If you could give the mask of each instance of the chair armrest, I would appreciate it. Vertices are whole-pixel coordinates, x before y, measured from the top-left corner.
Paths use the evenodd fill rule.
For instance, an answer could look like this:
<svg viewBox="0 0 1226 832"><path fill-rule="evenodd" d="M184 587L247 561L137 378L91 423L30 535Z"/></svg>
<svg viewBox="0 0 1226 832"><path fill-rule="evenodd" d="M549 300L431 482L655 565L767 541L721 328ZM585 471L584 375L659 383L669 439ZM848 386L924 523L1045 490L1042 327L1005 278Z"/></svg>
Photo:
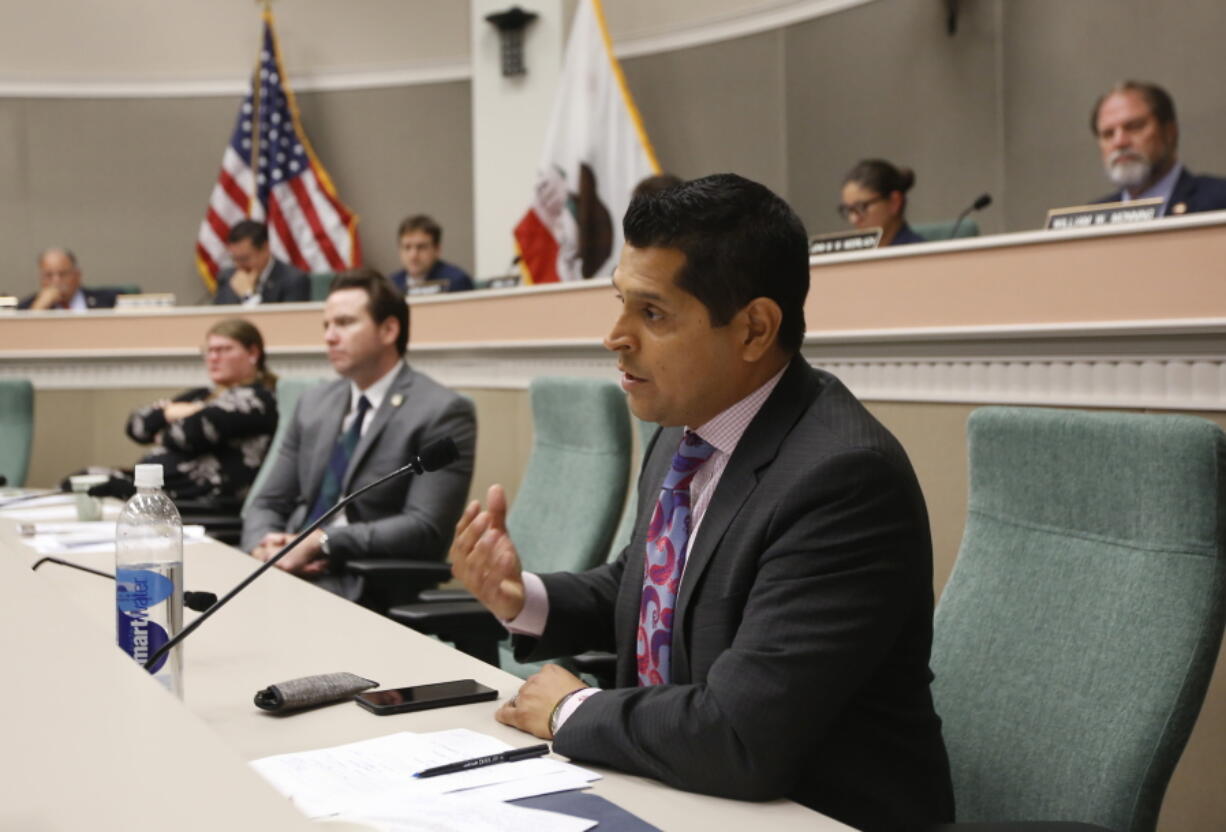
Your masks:
<svg viewBox="0 0 1226 832"><path fill-rule="evenodd" d="M422 592L418 595L417 600L423 603L435 603L469 601L474 601L476 600L472 594L465 589L456 588L452 589L429 589Z"/></svg>
<svg viewBox="0 0 1226 832"><path fill-rule="evenodd" d="M507 636L507 631L494 615L478 602L474 600L449 602L404 604L391 607L387 613L389 617L422 633L437 635L450 640L478 637L499 640Z"/></svg>
<svg viewBox="0 0 1226 832"><path fill-rule="evenodd" d="M449 564L427 561L382 559L348 560L344 565L344 571L360 580L356 599L359 604L382 614L391 606L411 602L422 592L450 579L451 573Z"/></svg>
<svg viewBox="0 0 1226 832"><path fill-rule="evenodd" d="M449 564L429 561L386 559L357 559L345 561L345 568L354 574L370 577L402 576L408 579L417 578L439 582L451 579L451 569Z"/></svg>

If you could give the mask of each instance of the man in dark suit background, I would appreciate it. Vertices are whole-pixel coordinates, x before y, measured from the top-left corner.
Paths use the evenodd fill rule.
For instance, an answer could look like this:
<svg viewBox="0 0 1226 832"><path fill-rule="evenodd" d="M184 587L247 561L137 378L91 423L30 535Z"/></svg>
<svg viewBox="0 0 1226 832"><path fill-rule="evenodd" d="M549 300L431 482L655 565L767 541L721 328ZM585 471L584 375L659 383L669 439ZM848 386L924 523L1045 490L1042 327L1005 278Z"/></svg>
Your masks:
<svg viewBox="0 0 1226 832"><path fill-rule="evenodd" d="M1097 139L1107 177L1122 190L1099 198L1096 202L1125 201L1160 197L1165 199L1158 216L1175 216L1189 213L1226 209L1226 179L1189 173L1177 159L1179 130L1172 98L1162 87L1149 82L1125 81L1118 84L1098 99L1092 111L1090 125Z"/></svg>
<svg viewBox="0 0 1226 832"><path fill-rule="evenodd" d="M388 277L399 290L408 294L467 291L475 288L471 277L459 267L440 259L442 235L441 225L427 215L412 215L403 220L398 229L398 254L403 268Z"/></svg>
<svg viewBox="0 0 1226 832"><path fill-rule="evenodd" d="M340 274L332 285L324 308L324 338L330 362L342 378L309 390L299 400L273 466L244 520L241 548L266 561L307 524L345 495L412 461L427 445L446 436L454 439L460 454L456 462L423 476L398 478L356 499L325 528L316 530L276 565L354 601L359 582L344 573L344 562L352 558L393 557L442 560L470 487L475 449L476 424L473 403L410 367L405 361L409 331L408 306L386 279L369 268Z"/></svg>
<svg viewBox="0 0 1226 832"><path fill-rule="evenodd" d="M471 503L458 524L451 557L456 575L514 632L517 659L534 660L603 648L617 652L616 688L598 691L554 664L528 679L496 718L553 742L555 750L570 757L656 778L678 788L749 800L788 797L861 829L886 829L953 819L950 771L929 689L932 602L931 545L924 500L904 450L835 377L814 369L800 356L809 271L805 229L788 205L761 185L725 173L634 198L624 220L626 242L613 281L621 309L604 345L614 352L634 415L662 426L646 449L633 539L616 561L581 574L524 573L505 526L506 500L500 486L491 487L486 508Z"/></svg>
<svg viewBox="0 0 1226 832"><path fill-rule="evenodd" d="M83 311L89 309L115 307L117 293L110 290L87 289L81 285L82 275L75 254L66 248L48 248L41 253L38 261L40 277L39 291L19 301L18 309L44 310L59 309Z"/></svg>
<svg viewBox="0 0 1226 832"><path fill-rule="evenodd" d="M217 290L213 301L215 305L228 304L254 305L261 303L310 301L310 284L308 276L296 268L273 257L270 249L266 224L251 220L244 220L232 226L227 239L227 250L233 265L223 270L218 276Z"/></svg>

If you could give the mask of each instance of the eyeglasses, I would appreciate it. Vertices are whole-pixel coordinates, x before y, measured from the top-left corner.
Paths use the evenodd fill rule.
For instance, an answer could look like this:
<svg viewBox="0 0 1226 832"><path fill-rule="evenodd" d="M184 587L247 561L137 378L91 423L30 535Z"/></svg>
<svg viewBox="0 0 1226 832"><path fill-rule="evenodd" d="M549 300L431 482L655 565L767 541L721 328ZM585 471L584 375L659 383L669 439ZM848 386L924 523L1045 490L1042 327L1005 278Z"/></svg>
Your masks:
<svg viewBox="0 0 1226 832"><path fill-rule="evenodd" d="M855 202L849 205L845 204L838 205L836 209L843 219L850 219L851 215L863 217L870 206L885 200L885 197L879 196L871 199Z"/></svg>

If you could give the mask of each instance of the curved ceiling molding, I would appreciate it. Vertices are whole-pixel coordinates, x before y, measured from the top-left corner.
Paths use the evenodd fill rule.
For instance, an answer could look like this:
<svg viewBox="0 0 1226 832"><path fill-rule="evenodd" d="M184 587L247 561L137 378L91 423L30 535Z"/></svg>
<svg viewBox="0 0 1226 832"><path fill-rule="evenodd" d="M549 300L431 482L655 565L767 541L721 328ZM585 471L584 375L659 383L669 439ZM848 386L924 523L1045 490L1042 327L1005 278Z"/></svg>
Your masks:
<svg viewBox="0 0 1226 832"><path fill-rule="evenodd" d="M699 23L678 24L667 29L640 34L627 32L615 39L614 50L619 57L628 58L660 53L710 44L776 29L872 2L874 0L778 0L778 2L760 4L754 8L712 17Z"/></svg>
<svg viewBox="0 0 1226 832"><path fill-rule="evenodd" d="M615 50L620 57L635 57L700 46L777 29L864 4L874 0L765 0L747 8L711 15L699 21L683 21L660 26L646 25L614 32ZM48 99L61 98L181 98L240 95L248 90L248 77L227 75L210 78L138 80L128 79L68 78L37 80L0 77L0 97ZM337 70L308 74L290 73L290 83L297 92L368 89L470 80L472 73L470 57L457 56L431 61L419 61L398 67L353 72Z"/></svg>
<svg viewBox="0 0 1226 832"><path fill-rule="evenodd" d="M98 81L94 80L41 82L0 80L0 97L25 98L179 98L240 95L247 92L250 82L248 77L173 81ZM383 70L355 72L337 72L315 75L290 73L290 84L295 92L366 89L469 80L471 76L471 63L464 59Z"/></svg>

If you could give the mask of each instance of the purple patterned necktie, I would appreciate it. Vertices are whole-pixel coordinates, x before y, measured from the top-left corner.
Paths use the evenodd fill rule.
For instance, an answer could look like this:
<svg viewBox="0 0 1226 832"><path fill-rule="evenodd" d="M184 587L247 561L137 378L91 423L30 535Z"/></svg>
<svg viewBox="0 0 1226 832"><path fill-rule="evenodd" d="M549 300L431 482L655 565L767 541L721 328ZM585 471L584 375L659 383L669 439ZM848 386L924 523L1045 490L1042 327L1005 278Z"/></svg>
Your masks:
<svg viewBox="0 0 1226 832"><path fill-rule="evenodd" d="M691 431L686 431L663 484L647 533L646 555L637 642L638 681L641 686L668 683L674 606L685 561L687 545L691 530L691 503L690 484L696 472L713 453L714 448Z"/></svg>

